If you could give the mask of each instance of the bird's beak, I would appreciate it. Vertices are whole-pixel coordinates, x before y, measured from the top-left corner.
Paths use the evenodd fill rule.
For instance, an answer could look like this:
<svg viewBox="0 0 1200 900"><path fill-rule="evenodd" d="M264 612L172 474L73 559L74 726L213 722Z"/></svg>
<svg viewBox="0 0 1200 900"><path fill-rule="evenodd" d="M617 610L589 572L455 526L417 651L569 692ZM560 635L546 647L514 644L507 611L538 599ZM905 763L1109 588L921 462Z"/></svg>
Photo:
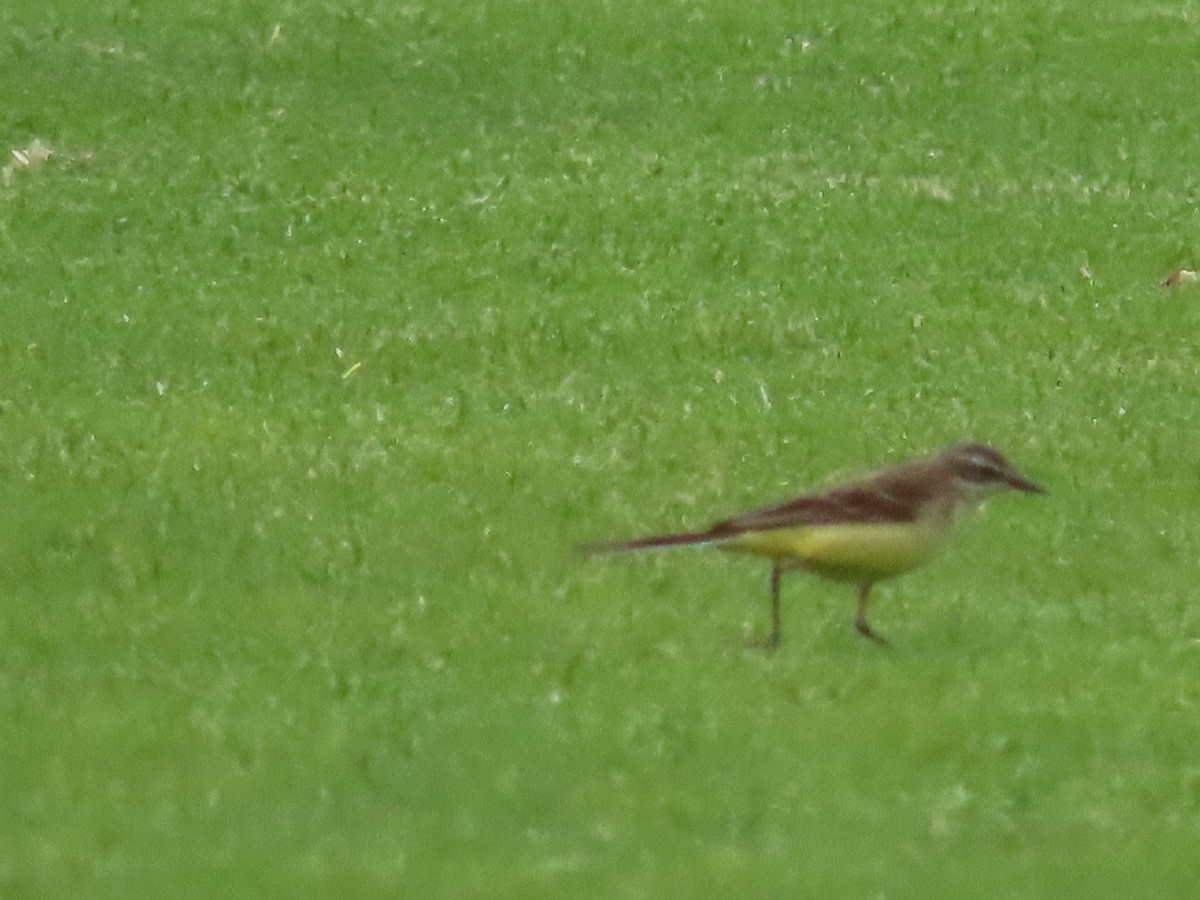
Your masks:
<svg viewBox="0 0 1200 900"><path fill-rule="evenodd" d="M1028 480L1014 472L1008 477L1007 482L1012 489L1028 493L1045 494L1045 489L1037 483Z"/></svg>

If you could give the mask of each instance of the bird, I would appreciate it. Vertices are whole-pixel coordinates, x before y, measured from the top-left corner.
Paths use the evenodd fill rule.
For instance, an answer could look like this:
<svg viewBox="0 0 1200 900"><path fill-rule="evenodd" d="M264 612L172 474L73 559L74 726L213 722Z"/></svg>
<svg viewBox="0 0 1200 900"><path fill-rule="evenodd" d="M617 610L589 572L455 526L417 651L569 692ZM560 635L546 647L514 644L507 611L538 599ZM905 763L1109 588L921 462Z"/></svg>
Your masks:
<svg viewBox="0 0 1200 900"><path fill-rule="evenodd" d="M1044 495L1045 488L1022 475L999 451L984 443L962 442L934 454L882 467L786 501L722 520L703 530L662 534L632 539L579 544L578 549L588 556L689 546L708 547L770 560L771 628L761 647L774 650L781 643L780 582L786 572L798 570L857 586L857 607L854 625L858 634L883 646L889 642L868 624L867 609L871 588L878 582L908 573L933 559L945 545L960 520L991 494L1002 490Z"/></svg>

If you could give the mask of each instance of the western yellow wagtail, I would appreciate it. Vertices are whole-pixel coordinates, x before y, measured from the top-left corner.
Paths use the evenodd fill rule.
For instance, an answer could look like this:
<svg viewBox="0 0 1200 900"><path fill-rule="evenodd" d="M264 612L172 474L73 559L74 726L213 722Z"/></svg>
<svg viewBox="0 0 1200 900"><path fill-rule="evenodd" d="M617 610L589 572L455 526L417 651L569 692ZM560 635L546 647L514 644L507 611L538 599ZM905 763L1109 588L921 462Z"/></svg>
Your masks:
<svg viewBox="0 0 1200 900"><path fill-rule="evenodd" d="M958 520L992 492L1006 489L1043 494L1042 487L1023 477L1003 455L991 447L976 443L960 443L932 456L891 465L777 505L770 506L721 521L706 530L580 545L582 552L596 554L695 545L765 557L771 560L771 630L765 644L775 648L780 640L780 582L783 572L796 569L857 585L858 601L855 626L858 633L883 645L887 642L867 624L866 611L869 593L875 582L907 573L930 560L944 546Z"/></svg>

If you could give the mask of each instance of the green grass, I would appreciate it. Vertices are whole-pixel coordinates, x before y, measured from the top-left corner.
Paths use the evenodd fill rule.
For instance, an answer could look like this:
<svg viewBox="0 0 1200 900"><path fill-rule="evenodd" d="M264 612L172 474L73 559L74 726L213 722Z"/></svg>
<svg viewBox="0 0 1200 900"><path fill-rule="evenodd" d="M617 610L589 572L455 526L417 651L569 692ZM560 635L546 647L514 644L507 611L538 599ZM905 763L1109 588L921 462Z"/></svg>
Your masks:
<svg viewBox="0 0 1200 900"><path fill-rule="evenodd" d="M0 896L956 897L1190 896L1200 875L1200 618L1194 598L1200 541L1194 396L1200 368L1200 293L1157 287L1169 268L1200 263L1197 17L1189 3L914 4L677 2L247 3L200 3L9 4L0 14L3 151L43 141L54 156L0 177ZM852 635L850 592L796 575L785 582L784 646L768 657L741 648L766 627L766 571L750 561L689 553L584 562L570 551L575 541L697 526L862 466L925 452L967 436L996 442L1050 494L997 500L936 565L880 590L872 621L895 645L885 652Z"/></svg>

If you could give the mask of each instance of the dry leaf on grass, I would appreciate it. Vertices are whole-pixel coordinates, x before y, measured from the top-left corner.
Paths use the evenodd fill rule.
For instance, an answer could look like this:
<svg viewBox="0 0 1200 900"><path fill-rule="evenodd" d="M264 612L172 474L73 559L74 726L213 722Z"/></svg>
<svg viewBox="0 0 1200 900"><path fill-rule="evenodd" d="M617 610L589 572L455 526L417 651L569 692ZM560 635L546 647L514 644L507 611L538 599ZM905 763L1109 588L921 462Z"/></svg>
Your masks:
<svg viewBox="0 0 1200 900"><path fill-rule="evenodd" d="M1185 268L1176 268L1169 273L1161 283L1163 287L1170 288L1186 284L1193 284L1200 281L1200 274L1193 270Z"/></svg>
<svg viewBox="0 0 1200 900"><path fill-rule="evenodd" d="M28 147L20 149L14 148L11 152L16 165L22 167L32 167L45 162L51 158L53 151L39 139L35 139ZM10 166L15 164L10 162Z"/></svg>

